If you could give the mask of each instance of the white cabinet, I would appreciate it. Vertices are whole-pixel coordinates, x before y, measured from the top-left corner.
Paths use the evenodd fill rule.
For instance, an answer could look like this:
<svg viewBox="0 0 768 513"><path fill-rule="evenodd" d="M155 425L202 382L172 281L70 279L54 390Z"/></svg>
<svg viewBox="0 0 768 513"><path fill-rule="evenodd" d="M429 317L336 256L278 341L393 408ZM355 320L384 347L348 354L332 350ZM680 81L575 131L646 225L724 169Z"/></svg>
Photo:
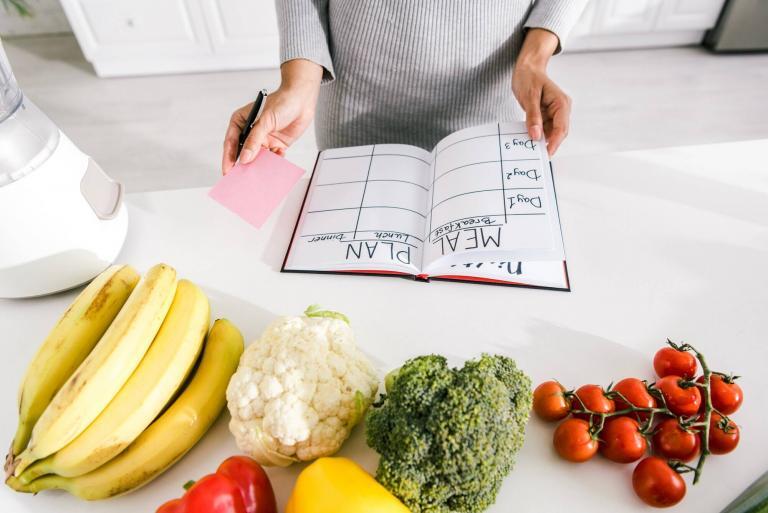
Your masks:
<svg viewBox="0 0 768 513"><path fill-rule="evenodd" d="M594 33L607 34L619 34L637 32L649 32L653 30L659 8L663 5L663 0L631 0L627 1L605 0L593 0L596 10L596 17L592 25Z"/></svg>
<svg viewBox="0 0 768 513"><path fill-rule="evenodd" d="M277 22L273 2L254 0L200 0L202 5L214 50L219 53L244 53L257 56L262 59L273 60L278 51L278 37Z"/></svg>
<svg viewBox="0 0 768 513"><path fill-rule="evenodd" d="M629 48L684 45L700 43L705 31L714 27L725 0L591 0L566 46L570 50Z"/></svg>
<svg viewBox="0 0 768 513"><path fill-rule="evenodd" d="M76 33L82 48L88 57L99 59L104 54L122 58L143 57L159 48L170 54L178 56L199 54L210 50L202 20L194 6L182 0L167 0L159 2L147 0L77 0L67 12L79 28Z"/></svg>
<svg viewBox="0 0 768 513"><path fill-rule="evenodd" d="M657 25L658 30L705 30L714 27L724 4L724 0L667 0L663 2Z"/></svg>
<svg viewBox="0 0 768 513"><path fill-rule="evenodd" d="M86 57L93 65L99 76L111 76L273 67L278 65L278 35L273 0L62 0L63 7Z"/></svg>
<svg viewBox="0 0 768 513"><path fill-rule="evenodd" d="M85 55L100 76L107 76L274 67L278 65L279 39L273 0L60 0ZM578 50L695 44L700 42L705 31L714 25L725 0L591 0L566 45L567 50Z"/></svg>

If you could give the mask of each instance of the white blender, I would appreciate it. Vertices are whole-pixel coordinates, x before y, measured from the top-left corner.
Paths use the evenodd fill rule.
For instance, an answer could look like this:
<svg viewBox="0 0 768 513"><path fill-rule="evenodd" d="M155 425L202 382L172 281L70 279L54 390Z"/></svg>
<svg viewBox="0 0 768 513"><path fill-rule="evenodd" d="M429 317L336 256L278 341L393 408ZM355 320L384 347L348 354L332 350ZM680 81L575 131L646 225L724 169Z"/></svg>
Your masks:
<svg viewBox="0 0 768 513"><path fill-rule="evenodd" d="M16 298L40 296L72 288L89 281L112 263L119 253L126 236L128 222L121 184L110 179L92 159L80 151L53 122L25 97L16 82L0 41L0 298Z"/></svg>

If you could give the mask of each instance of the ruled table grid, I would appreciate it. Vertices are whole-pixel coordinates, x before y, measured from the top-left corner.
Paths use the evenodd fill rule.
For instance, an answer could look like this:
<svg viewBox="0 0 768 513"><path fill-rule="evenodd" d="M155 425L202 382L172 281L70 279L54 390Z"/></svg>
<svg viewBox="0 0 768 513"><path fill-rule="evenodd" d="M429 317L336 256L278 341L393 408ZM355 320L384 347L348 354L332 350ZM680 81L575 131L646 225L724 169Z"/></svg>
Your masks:
<svg viewBox="0 0 768 513"><path fill-rule="evenodd" d="M405 236L419 242L436 240L435 232L444 233L446 225L460 221L454 217L470 215L473 209L492 213L483 215L494 227L509 224L513 216L547 215L546 211L537 212L528 205L517 205L516 201L530 201L526 192L544 190L532 181L527 185L525 176L517 176L521 169L540 175L544 172L537 163L543 161L534 148L523 149L521 145L532 144L525 131L504 131L501 124L486 126L486 133L466 136L437 147L430 157L410 154L408 148L389 145L372 145L346 155L343 149L320 156L322 165L304 214L306 218L318 220L308 227L302 226L298 237L306 238L339 235L338 242L369 240L372 233L379 237L388 232L395 238ZM424 197L422 204L402 197L413 197ZM490 199L500 197L501 205ZM323 201L313 201L319 196ZM488 159L495 153L497 158Z"/></svg>
<svg viewBox="0 0 768 513"><path fill-rule="evenodd" d="M373 177L374 167L380 164L378 172L386 172L397 167L400 158L417 163L425 172L429 162L418 156L395 152L385 149L379 152L377 145L372 145L368 154L321 156L321 162L347 162L347 168L340 168L338 164L321 166L317 179L317 183L312 186L316 191L323 190L327 197L343 197L356 187L360 188L357 204L348 206L329 200L319 202L327 205L317 206L311 197L304 213L307 218L323 215L322 230L309 229L305 232L306 221L298 237L305 239L339 236L337 240L342 243L383 241L398 242L413 247L417 247L413 242L423 243L423 227L428 214L422 211L415 205L397 204L397 198L387 201L382 201L381 190L377 198L371 196L373 187L390 185L413 189L423 196L429 192L427 185L418 182L418 176ZM375 230L362 224L367 212L373 213L387 210L401 212L408 216L413 216L419 221L407 223L418 226L417 230L406 230L396 221L389 223L374 216L373 221L369 217L368 224L376 224ZM346 173L360 176L353 179L339 178ZM422 207L427 201L418 202Z"/></svg>
<svg viewBox="0 0 768 513"><path fill-rule="evenodd" d="M365 195L367 188L374 156L376 146L373 144L367 170L366 178L364 183L363 192L361 196L360 206L358 210L358 213L354 230L353 238L356 239L360 218L362 212L363 206L365 199Z"/></svg>
<svg viewBox="0 0 768 513"><path fill-rule="evenodd" d="M433 235L447 225L468 219L480 217L489 218L503 218L491 225L484 226L502 226L508 224L510 216L546 215L546 212L509 212L507 193L511 191L538 190L544 190L544 187L518 187L509 185L505 163L524 162L541 162L541 157L519 158L505 158L502 137L507 136L527 136L528 132L503 132L501 124L497 124L493 133L462 138L438 148L434 153L431 187L431 198L428 213L429 218L427 240L434 242ZM497 164L502 184L498 187L485 187L471 188L442 199L435 200L435 193L441 180L445 179L454 172L465 171L469 168ZM459 199L471 195L500 192L502 201L501 208L496 213L479 215L457 219L447 219L443 222L436 224L435 215L435 210ZM438 172L438 162L444 152L449 149L464 143L477 143L482 140L492 138L496 139L495 144L499 158L490 160L478 160L458 165ZM489 154L485 153L486 159Z"/></svg>

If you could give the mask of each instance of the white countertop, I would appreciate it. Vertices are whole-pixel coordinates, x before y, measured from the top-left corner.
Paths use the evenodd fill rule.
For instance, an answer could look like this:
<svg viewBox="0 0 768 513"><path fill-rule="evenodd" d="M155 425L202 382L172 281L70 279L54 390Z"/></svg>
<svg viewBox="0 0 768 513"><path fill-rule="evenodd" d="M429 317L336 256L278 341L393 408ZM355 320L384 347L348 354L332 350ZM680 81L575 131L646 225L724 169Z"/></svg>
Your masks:
<svg viewBox="0 0 768 513"><path fill-rule="evenodd" d="M554 160L554 165L572 287L571 293L445 282L423 283L396 278L278 273L303 193L304 182L262 230L255 230L209 199L203 188L128 195L131 229L120 260L142 271L161 260L175 266L181 275L199 283L210 295L215 315L231 318L252 341L275 315L299 314L312 302L345 312L351 319L360 344L383 371L414 355L437 352L459 359L476 356L485 351L511 355L536 382L555 377L571 388L590 382L605 384L629 376L652 378L651 358L667 337L696 344L716 369L740 373L746 401L733 418L742 427L742 442L732 455L710 457L699 485L688 487L688 495L675 511L716 512L768 468L768 433L764 408L768 401L768 345L765 340L768 317L768 140ZM598 458L579 466L558 460L551 447L553 427L534 419L528 426L526 443L491 512L591 511L649 511L632 493L630 479L634 465L617 465ZM163 501L182 494L181 484L213 471L222 459L238 451L227 429L227 415L182 461L147 487L121 498L87 505L59 491L30 496L0 489L0 510L4 513L41 512L150 512ZM34 351L75 293L68 293L42 299L0 302L0 357L5 369L0 375L0 440L10 441L15 430L16 390ZM359 428L341 452L374 471L377 457L366 446ZM269 470L282 508L300 468Z"/></svg>

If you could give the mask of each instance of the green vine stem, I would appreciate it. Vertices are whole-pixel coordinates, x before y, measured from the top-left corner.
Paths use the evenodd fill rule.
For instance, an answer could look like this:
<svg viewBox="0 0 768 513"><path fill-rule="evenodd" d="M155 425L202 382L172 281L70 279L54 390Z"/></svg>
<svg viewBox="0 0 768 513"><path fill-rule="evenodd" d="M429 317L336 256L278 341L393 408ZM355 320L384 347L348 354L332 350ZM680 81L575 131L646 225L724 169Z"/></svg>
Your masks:
<svg viewBox="0 0 768 513"><path fill-rule="evenodd" d="M693 471L694 473L693 484L695 485L700 479L704 464L707 457L710 453L709 446L709 440L711 417L713 410L711 395L711 378L712 372L709 367L703 354L689 344L685 343L678 346L668 339L668 343L674 348L683 351L689 351L693 352L701 365L704 379L704 383L698 385L703 391L705 408L703 421L697 424L701 426L702 430L701 441L701 451L698 462Z"/></svg>
<svg viewBox="0 0 768 513"><path fill-rule="evenodd" d="M569 394L578 401L582 409L572 409L570 413L580 415L589 415L589 421L592 428L592 435L596 437L602 431L606 419L612 417L626 415L633 413L649 413L649 418L643 424L642 432L645 432L652 425L655 414L673 415L666 406L662 395L662 407L658 408L638 407L634 406L622 393L614 390L609 390L604 393L607 398L611 399L617 397L623 400L628 406L627 408L608 413L595 412L587 408L582 399L575 393L566 394L566 398ZM595 426L592 419L596 417L599 417L599 424Z"/></svg>

